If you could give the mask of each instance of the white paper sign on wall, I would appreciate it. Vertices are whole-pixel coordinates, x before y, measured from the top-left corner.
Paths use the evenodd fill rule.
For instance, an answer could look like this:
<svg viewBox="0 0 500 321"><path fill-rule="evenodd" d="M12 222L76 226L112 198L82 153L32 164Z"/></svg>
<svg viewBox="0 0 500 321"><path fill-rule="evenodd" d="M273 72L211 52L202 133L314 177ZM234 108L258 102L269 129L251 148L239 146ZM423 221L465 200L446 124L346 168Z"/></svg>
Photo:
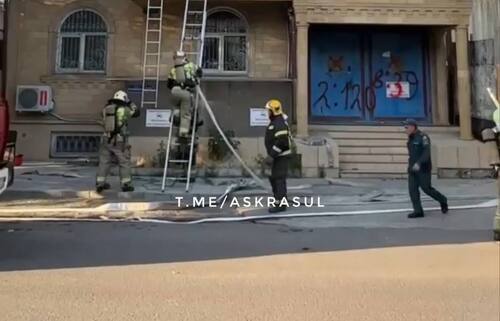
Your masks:
<svg viewBox="0 0 500 321"><path fill-rule="evenodd" d="M409 82L386 82L386 92L387 98L400 99L405 99L410 98L410 87Z"/></svg>
<svg viewBox="0 0 500 321"><path fill-rule="evenodd" d="M270 121L268 115L268 111L264 108L251 108L250 111L250 126L253 127L266 127L268 126Z"/></svg>
<svg viewBox="0 0 500 321"><path fill-rule="evenodd" d="M146 120L146 127L166 128L170 127L170 124L171 110L170 110L147 109Z"/></svg>

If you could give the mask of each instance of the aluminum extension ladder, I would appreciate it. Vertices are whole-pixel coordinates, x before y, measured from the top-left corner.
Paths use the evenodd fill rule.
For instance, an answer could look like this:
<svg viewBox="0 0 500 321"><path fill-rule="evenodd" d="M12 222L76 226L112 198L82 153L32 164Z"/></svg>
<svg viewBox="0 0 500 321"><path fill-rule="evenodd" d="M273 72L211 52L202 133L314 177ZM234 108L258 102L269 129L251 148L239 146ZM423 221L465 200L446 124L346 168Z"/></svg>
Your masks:
<svg viewBox="0 0 500 321"><path fill-rule="evenodd" d="M162 30L163 8L164 0L148 0L146 24L144 57L143 62L143 76L141 100L141 108L158 108L160 62L161 50Z"/></svg>
<svg viewBox="0 0 500 321"><path fill-rule="evenodd" d="M186 0L180 46L179 50L184 51L189 61L196 62L198 66L202 67L207 14L207 0ZM192 130L189 147L189 159L170 159L172 146L174 145L179 146L178 142L173 143L173 111L171 118L165 161L162 186L162 192L165 192L166 183L167 179L180 180L186 180L186 192L189 191L191 179L196 133L198 119L198 112L200 100L199 94L197 88L194 108L192 111L192 118L191 122ZM171 163L185 166L187 166L186 177L167 177L168 173L168 168Z"/></svg>

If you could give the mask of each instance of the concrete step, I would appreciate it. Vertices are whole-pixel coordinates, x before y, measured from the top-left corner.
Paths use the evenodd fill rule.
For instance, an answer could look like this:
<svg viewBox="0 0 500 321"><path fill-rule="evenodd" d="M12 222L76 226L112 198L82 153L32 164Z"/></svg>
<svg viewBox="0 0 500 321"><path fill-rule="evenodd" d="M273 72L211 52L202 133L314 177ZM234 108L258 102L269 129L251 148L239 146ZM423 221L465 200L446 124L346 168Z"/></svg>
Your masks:
<svg viewBox="0 0 500 321"><path fill-rule="evenodd" d="M371 179L375 178L390 179L406 179L408 174L404 173L377 173L373 172L349 171L344 171L340 173L341 178L348 178L353 179L358 178Z"/></svg>
<svg viewBox="0 0 500 321"><path fill-rule="evenodd" d="M406 147L367 147L360 146L356 147L340 147L340 155L351 155L349 154L358 155L397 155L402 155L407 156L408 152Z"/></svg>
<svg viewBox="0 0 500 321"><path fill-rule="evenodd" d="M369 125L365 126L355 125L352 126L348 125L310 125L309 129L313 132L366 132L381 132L404 133L403 126L382 126L384 125L377 126ZM459 133L459 127L441 126L421 126L420 129L425 132L430 134L433 133Z"/></svg>
<svg viewBox="0 0 500 321"><path fill-rule="evenodd" d="M337 139L336 142L341 148L344 147L406 147L406 140L398 140L376 139Z"/></svg>
<svg viewBox="0 0 500 321"><path fill-rule="evenodd" d="M405 141L408 139L404 133L392 132L361 132L339 131L328 132L329 137L336 139L359 139L364 140L379 139L396 140L400 140Z"/></svg>
<svg viewBox="0 0 500 321"><path fill-rule="evenodd" d="M373 163L351 162L348 163L340 163L340 169L341 173L345 171L358 171L363 172L384 173L407 173L407 163Z"/></svg>
<svg viewBox="0 0 500 321"><path fill-rule="evenodd" d="M346 154L340 153L340 163L371 163L394 164L406 164L409 158L405 155L400 155L382 154L378 155L354 154Z"/></svg>

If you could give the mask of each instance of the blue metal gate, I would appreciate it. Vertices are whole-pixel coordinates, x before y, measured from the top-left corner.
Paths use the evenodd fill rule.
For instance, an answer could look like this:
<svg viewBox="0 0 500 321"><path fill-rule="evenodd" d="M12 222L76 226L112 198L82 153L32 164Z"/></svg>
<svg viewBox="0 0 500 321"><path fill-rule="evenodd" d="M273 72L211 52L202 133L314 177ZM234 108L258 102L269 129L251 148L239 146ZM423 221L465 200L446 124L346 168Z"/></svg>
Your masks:
<svg viewBox="0 0 500 321"><path fill-rule="evenodd" d="M370 29L342 29L330 26L316 26L311 28L310 43L310 116L312 122L396 122L409 117L428 122L429 108L426 86L427 86L425 34L421 31L409 30Z"/></svg>

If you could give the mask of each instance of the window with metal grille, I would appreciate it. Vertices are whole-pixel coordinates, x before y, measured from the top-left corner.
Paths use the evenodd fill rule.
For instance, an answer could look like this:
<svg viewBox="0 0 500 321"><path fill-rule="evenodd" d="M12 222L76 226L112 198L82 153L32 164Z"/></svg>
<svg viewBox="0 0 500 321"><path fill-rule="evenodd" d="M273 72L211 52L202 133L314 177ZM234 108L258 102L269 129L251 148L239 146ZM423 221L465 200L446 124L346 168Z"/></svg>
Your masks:
<svg viewBox="0 0 500 321"><path fill-rule="evenodd" d="M210 14L207 19L203 59L203 68L208 72L231 73L245 73L247 70L247 25L243 18L232 12L225 10L221 10Z"/></svg>
<svg viewBox="0 0 500 321"><path fill-rule="evenodd" d="M104 72L106 67L107 47L107 27L105 22L101 16L95 12L87 9L74 12L65 18L59 30L58 45L57 70L59 72L81 73Z"/></svg>
<svg viewBox="0 0 500 321"><path fill-rule="evenodd" d="M61 133L56 132L51 134L51 145L50 154L52 158L64 158L87 157L97 157L98 155L101 138L102 134L96 133L67 133L69 132Z"/></svg>

